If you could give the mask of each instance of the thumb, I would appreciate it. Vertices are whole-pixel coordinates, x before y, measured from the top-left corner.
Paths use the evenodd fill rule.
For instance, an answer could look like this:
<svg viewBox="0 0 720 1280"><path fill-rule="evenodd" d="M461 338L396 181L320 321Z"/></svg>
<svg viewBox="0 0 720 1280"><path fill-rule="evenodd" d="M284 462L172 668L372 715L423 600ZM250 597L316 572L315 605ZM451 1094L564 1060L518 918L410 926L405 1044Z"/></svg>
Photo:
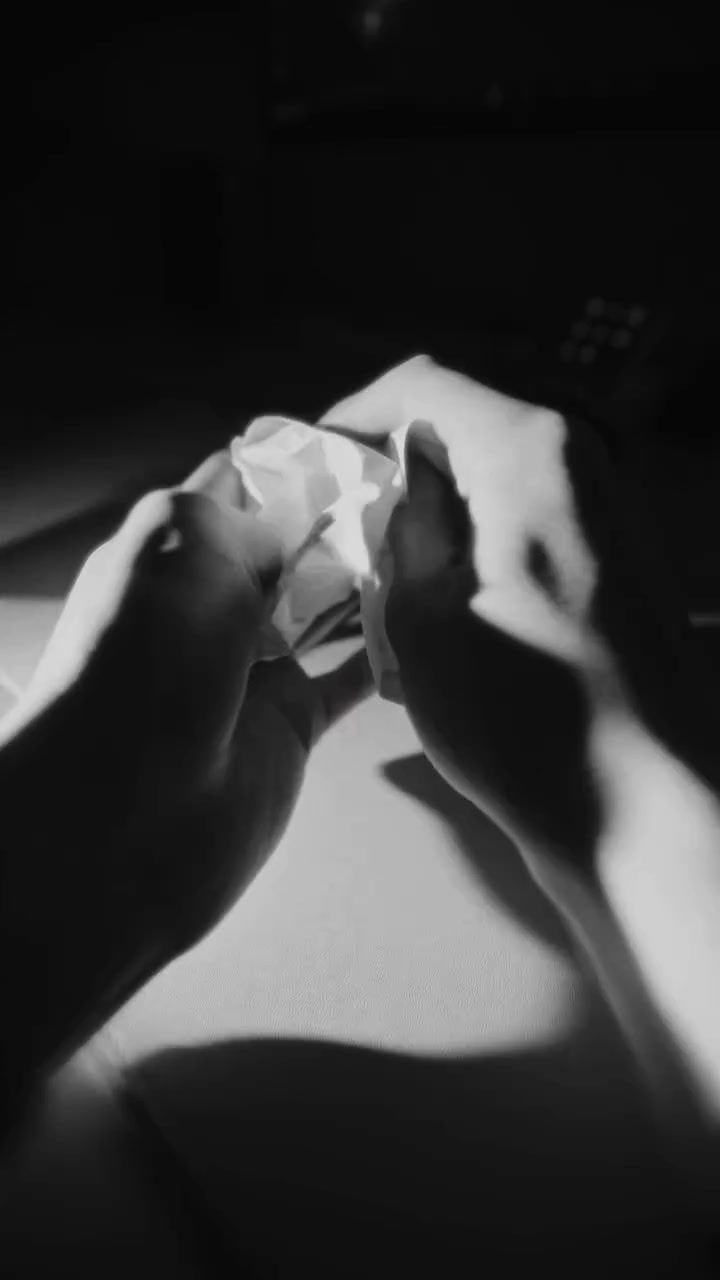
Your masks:
<svg viewBox="0 0 720 1280"><path fill-rule="evenodd" d="M420 583L432 579L447 570L472 563L472 527L466 503L457 491L446 450L430 423L418 421L411 423L405 442L406 499L396 507L389 525L388 540L393 559L395 581L407 583Z"/></svg>

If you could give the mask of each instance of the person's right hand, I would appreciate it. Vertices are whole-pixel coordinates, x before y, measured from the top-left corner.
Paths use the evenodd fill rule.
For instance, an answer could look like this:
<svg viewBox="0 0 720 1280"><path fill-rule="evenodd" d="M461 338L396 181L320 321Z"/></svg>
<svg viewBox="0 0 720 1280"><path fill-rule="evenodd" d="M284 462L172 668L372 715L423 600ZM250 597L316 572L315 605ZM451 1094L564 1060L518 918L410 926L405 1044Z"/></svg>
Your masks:
<svg viewBox="0 0 720 1280"><path fill-rule="evenodd" d="M389 529L391 569L385 616L408 708L428 757L451 784L496 819L519 847L534 878L561 913L589 960L643 1071L684 1177L689 1176L690 1201L716 1217L720 1091L720 1025L716 996L720 945L720 792L717 762L717 718L709 710L713 682L701 673L687 618L673 596L654 538L643 525L635 493L627 494L595 433L584 424L500 395L423 357L402 365L329 412L325 421L380 445L389 431L416 421L406 440L407 501L396 508Z"/></svg>
<svg viewBox="0 0 720 1280"><path fill-rule="evenodd" d="M620 740L602 732L608 724L650 735L694 763L708 763L688 706L691 672L689 627L674 601L651 540L635 521L600 441L585 424L568 422L555 412L506 397L418 356L330 410L322 420L381 446L388 433L414 421L406 443L407 499L396 508L388 532L393 577L386 608L386 629L399 663L405 703L429 758L452 785L492 815L526 852L544 850L540 866L533 855L530 868L542 879L558 853L578 866L592 867L600 827L607 822L606 766L622 772L622 750L603 753L602 744Z"/></svg>

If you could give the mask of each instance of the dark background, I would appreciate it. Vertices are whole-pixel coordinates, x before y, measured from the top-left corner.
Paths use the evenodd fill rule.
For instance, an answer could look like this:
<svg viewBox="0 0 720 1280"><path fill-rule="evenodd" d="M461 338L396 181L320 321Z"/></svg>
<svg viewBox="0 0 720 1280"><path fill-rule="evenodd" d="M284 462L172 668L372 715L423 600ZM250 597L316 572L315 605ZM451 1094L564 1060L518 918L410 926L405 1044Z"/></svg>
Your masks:
<svg viewBox="0 0 720 1280"><path fill-rule="evenodd" d="M135 466L129 488L180 463L181 454L214 447L258 411L313 416L394 361L421 350L518 393L591 413L646 491L691 608L720 605L720 461L715 404L719 264L716 107L719 52L709 21L690 6L459 5L449 0L275 0L230 11L99 6L92 15L25 8L7 24L2 45L4 231L0 259L3 372L0 395L4 432L0 470L17 477L49 457L71 477L86 454L117 459L129 443L148 463Z"/></svg>

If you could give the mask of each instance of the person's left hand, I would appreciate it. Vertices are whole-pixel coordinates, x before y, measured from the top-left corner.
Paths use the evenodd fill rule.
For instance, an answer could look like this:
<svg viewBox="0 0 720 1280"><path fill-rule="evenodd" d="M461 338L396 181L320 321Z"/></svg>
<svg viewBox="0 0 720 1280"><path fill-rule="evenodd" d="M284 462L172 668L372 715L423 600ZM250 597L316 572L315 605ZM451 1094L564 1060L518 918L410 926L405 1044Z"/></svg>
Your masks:
<svg viewBox="0 0 720 1280"><path fill-rule="evenodd" d="M124 989L137 984L130 971L154 969L199 940L238 898L277 844L293 809L312 744L329 723L371 690L364 650L332 674L311 680L290 655L257 662L260 633L271 615L284 558L278 539L266 526L238 509L239 479L226 454L214 455L181 489L152 492L137 504L115 535L88 558L20 708L3 723L0 777L4 815L2 839L6 851L0 921L0 968L6 960L8 938L21 945L30 937L52 971L56 953L100 972L114 967L108 951L124 954L125 974L112 974Z"/></svg>

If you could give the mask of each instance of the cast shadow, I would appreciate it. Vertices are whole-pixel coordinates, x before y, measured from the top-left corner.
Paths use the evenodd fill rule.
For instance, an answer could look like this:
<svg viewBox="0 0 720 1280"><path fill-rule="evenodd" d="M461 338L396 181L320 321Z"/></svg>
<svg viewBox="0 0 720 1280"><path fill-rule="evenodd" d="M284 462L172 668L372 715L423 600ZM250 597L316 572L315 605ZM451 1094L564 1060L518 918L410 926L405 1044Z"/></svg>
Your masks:
<svg viewBox="0 0 720 1280"><path fill-rule="evenodd" d="M530 932L554 949L566 955L572 954L571 944L560 918L530 877L516 848L489 817L453 790L431 765L422 752L385 763L381 772L394 786L441 817L449 828L455 843L483 885L499 903L505 913L514 917Z"/></svg>
<svg viewBox="0 0 720 1280"><path fill-rule="evenodd" d="M125 1076L125 1096L143 1131L191 1194L204 1230L250 1276L381 1277L479 1274L517 1276L548 1266L554 1276L605 1278L610 1270L633 1276L699 1275L707 1242L692 1238L676 1185L665 1160L634 1065L599 997L589 992L564 1039L542 1046L519 1043L514 1050L470 1055L425 1055L320 1039L242 1039L160 1052L132 1067ZM568 940L510 844L485 817L455 794L419 755L386 764L387 779L441 816L484 884L508 912L547 944L566 952Z"/></svg>
<svg viewBox="0 0 720 1280"><path fill-rule="evenodd" d="M207 1235L254 1276L388 1277L433 1274L526 1275L528 1267L551 1266L554 1276L606 1277L610 1268L632 1276L692 1275L693 1249L680 1203L637 1090L615 1045L593 1054L580 1041L543 1050L451 1059L425 1057L329 1041L293 1039L237 1040L205 1046L164 1051L135 1066L126 1079L126 1095L146 1135L177 1169Z"/></svg>

